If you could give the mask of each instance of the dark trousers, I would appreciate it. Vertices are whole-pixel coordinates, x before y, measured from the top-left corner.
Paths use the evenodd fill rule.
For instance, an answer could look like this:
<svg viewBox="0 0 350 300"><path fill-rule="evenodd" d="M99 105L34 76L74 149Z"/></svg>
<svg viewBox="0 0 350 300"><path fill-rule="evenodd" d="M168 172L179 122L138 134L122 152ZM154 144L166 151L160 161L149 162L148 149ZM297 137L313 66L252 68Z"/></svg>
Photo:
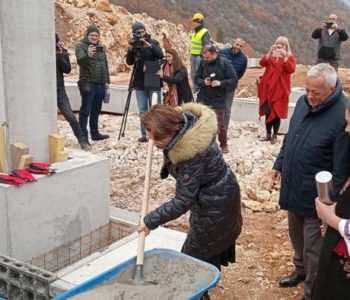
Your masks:
<svg viewBox="0 0 350 300"><path fill-rule="evenodd" d="M90 134L92 138L93 137L99 134L98 125L99 115L101 111L102 106L102 102L105 95L105 84L100 84L90 83L90 95L82 97L82 102L79 115L79 123L84 136L88 141L88 137L87 124L89 119Z"/></svg>
<svg viewBox="0 0 350 300"><path fill-rule="evenodd" d="M57 89L57 105L60 111L69 123L72 129L74 134L78 140L79 141L83 138L83 134L77 119L74 114L71 107L68 96L67 95L64 87L62 88Z"/></svg>
<svg viewBox="0 0 350 300"><path fill-rule="evenodd" d="M312 292L318 266L319 259L323 242L320 230L321 221L317 218L304 218L288 211L288 217L289 233L294 252L293 262L295 266L296 273L300 275L307 275L304 284L304 295L307 300L311 299Z"/></svg>
<svg viewBox="0 0 350 300"><path fill-rule="evenodd" d="M224 121L225 117L225 108L221 108L223 109L214 109L217 116L218 124L218 138L220 143L220 147L227 147L227 135Z"/></svg>
<svg viewBox="0 0 350 300"><path fill-rule="evenodd" d="M271 121L272 122L266 123L266 130L268 134L271 134L272 130L273 127L274 134L278 134L279 129L280 128L281 120L281 119L277 117L276 118ZM268 118L268 116L265 117Z"/></svg>
<svg viewBox="0 0 350 300"><path fill-rule="evenodd" d="M231 116L231 111L234 98L235 92L235 90L231 91L228 91L226 95L225 102L225 117L224 124L225 122L226 133L228 132L229 124Z"/></svg>

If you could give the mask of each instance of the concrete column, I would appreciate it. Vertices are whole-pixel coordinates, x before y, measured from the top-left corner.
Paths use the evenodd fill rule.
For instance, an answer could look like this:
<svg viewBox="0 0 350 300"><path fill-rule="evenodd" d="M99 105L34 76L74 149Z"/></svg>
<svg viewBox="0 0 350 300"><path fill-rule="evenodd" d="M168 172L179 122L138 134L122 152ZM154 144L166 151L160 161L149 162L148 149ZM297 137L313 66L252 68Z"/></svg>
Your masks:
<svg viewBox="0 0 350 300"><path fill-rule="evenodd" d="M6 122L6 139L8 158L8 164L10 164L10 157L9 153L10 145L16 142L22 142L30 146L30 153L34 156L36 161L49 161L48 134L57 132L57 117L55 59L55 13L53 0L40 1L34 0L0 0L0 122Z"/></svg>

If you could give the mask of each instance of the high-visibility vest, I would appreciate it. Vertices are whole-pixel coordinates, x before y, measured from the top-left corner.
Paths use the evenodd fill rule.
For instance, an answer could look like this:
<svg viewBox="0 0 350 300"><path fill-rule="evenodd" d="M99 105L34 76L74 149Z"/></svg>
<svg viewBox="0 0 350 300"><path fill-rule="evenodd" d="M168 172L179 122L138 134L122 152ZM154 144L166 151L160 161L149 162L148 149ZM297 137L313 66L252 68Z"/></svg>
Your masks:
<svg viewBox="0 0 350 300"><path fill-rule="evenodd" d="M209 31L205 28L203 28L197 32L193 31L191 34L191 40L190 51L191 55L200 55L202 51L202 38L205 33Z"/></svg>

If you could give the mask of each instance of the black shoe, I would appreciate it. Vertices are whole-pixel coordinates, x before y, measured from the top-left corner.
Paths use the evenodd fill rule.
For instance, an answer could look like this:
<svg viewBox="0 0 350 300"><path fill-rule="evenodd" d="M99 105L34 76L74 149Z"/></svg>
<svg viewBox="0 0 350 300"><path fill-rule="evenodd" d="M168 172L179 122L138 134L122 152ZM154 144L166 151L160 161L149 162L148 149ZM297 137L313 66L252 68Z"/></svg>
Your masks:
<svg viewBox="0 0 350 300"><path fill-rule="evenodd" d="M147 142L148 142L148 138L145 136L141 136L143 137L138 138L138 142L142 143Z"/></svg>
<svg viewBox="0 0 350 300"><path fill-rule="evenodd" d="M78 140L79 146L80 144L81 149L86 150L90 150L91 148L91 144L84 138L82 138Z"/></svg>
<svg viewBox="0 0 350 300"><path fill-rule="evenodd" d="M86 150L91 150L92 146L91 148L91 144L90 144L85 141L83 141L79 143L79 144L81 148L81 149Z"/></svg>
<svg viewBox="0 0 350 300"><path fill-rule="evenodd" d="M91 138L93 141L97 141L101 140L108 139L110 136L106 134L96 134L98 135L91 136Z"/></svg>
<svg viewBox="0 0 350 300"><path fill-rule="evenodd" d="M306 276L304 275L300 275L295 272L292 273L292 274L286 277L282 278L279 282L279 286L282 287L293 287L297 286L297 285L305 280Z"/></svg>

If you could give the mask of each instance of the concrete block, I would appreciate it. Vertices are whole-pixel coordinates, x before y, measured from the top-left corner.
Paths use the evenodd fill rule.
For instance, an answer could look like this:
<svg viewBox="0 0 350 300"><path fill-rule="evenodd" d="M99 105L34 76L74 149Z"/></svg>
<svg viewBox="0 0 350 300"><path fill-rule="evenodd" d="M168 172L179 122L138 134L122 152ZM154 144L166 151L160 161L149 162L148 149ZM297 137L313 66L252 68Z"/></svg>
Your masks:
<svg viewBox="0 0 350 300"><path fill-rule="evenodd" d="M247 67L248 68L261 68L260 63L259 65L260 58L248 58Z"/></svg>
<svg viewBox="0 0 350 300"><path fill-rule="evenodd" d="M292 87L291 93L289 97L289 102L292 103L296 103L301 96L305 95L305 88L299 87L294 87L293 89Z"/></svg>
<svg viewBox="0 0 350 300"><path fill-rule="evenodd" d="M56 280L57 276L54 274L30 265L19 260L2 255L0 255L0 297L5 297L6 299L21 300L40 300L49 299L49 284Z"/></svg>
<svg viewBox="0 0 350 300"><path fill-rule="evenodd" d="M263 117L259 120L258 110L259 106L258 100L238 98L235 98L233 102L231 113L231 120L239 122L252 121L258 123L263 127L265 127L265 117ZM281 121L280 133L287 133L289 126L289 122L292 115L295 107L295 103L289 103L288 118Z"/></svg>
<svg viewBox="0 0 350 300"><path fill-rule="evenodd" d="M37 175L37 182L29 183L17 187L0 184L0 251L6 255L20 259L25 261L40 255L99 227L109 223L109 195L110 191L109 174L109 163L107 159L81 151L72 151L68 161L52 164L57 173L51 176Z"/></svg>
<svg viewBox="0 0 350 300"><path fill-rule="evenodd" d="M102 110L104 112L122 114L124 113L125 106L127 98L128 92L128 88L125 86L110 85L110 92L111 94L109 103L103 103ZM72 108L75 111L79 111L81 104L81 98L76 82L67 81L65 84L68 97L69 97ZM130 103L129 112L138 112L138 108L135 93L133 90Z"/></svg>

